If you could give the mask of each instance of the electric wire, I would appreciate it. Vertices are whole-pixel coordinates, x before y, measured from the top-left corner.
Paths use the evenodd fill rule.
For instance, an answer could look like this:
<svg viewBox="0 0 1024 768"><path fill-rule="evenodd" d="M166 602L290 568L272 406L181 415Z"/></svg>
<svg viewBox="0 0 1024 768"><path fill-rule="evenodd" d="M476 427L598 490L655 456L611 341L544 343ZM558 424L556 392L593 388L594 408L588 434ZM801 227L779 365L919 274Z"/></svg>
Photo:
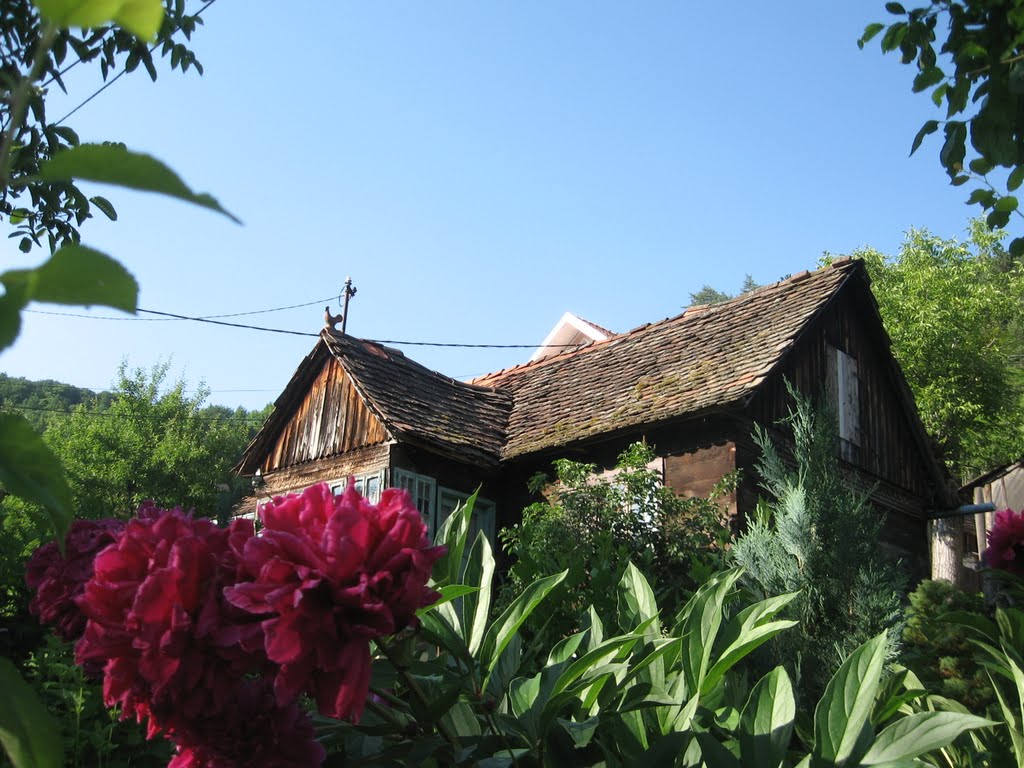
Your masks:
<svg viewBox="0 0 1024 768"><path fill-rule="evenodd" d="M132 414L107 411L75 410L66 410L51 408L46 408L0 403L0 412L7 409L69 416L82 415L93 417L161 420L172 420L179 417L176 415L148 414ZM208 422L261 423L265 421L265 417L261 416L240 417L236 416L214 416L186 415L185 419Z"/></svg>
<svg viewBox="0 0 1024 768"><path fill-rule="evenodd" d="M54 316L74 317L86 319L121 321L152 322L166 322L187 318L171 317L143 318L131 316L116 316L96 315L81 313L60 312L37 310L23 310L30 313ZM280 307L224 314L198 316L199 319L213 319L237 317L270 313L275 312L318 305L336 299L332 296L308 302Z"/></svg>
<svg viewBox="0 0 1024 768"><path fill-rule="evenodd" d="M119 320L124 319L155 320L166 319L185 320L250 330L315 338L320 337L319 333L308 332L228 322L212 318L237 316L275 310L262 310L258 312L211 316L191 316L175 313L137 308L137 312L161 316L157 318L126 318L34 310L24 310L37 314L76 317L87 319ZM540 348L571 349L580 348L582 344L507 344L417 341L392 339L363 339L376 344L390 344L398 346L417 346L443 348L501 349L535 349ZM316 304L321 302L312 302L306 305Z"/></svg>

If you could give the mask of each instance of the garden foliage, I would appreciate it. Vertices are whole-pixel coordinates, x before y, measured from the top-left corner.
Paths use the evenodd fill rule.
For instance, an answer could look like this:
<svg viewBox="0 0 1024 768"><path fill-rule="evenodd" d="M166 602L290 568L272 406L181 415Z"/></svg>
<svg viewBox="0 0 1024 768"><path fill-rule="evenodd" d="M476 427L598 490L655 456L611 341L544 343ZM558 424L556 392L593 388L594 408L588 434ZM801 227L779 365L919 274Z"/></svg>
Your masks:
<svg viewBox="0 0 1024 768"><path fill-rule="evenodd" d="M405 491L389 491L376 507L350 490L338 499L322 484L295 496L277 498L263 510L264 532L255 538L248 520L221 529L177 511L145 507L121 531L79 520L67 545L86 557L112 535L118 538L98 551L91 574L50 544L34 557L30 578L40 589L39 611L64 628L79 610L86 620L75 654L88 675L102 666L105 702L119 704L122 716L148 721L150 737L163 731L177 746L172 768L295 766L337 765L518 766L570 765L769 766L902 765L992 721L963 713L905 710L924 693L904 685L905 676L882 682L887 642L884 632L852 652L829 682L804 732L789 674L778 666L751 687L736 667L750 654L796 624L779 616L799 596L789 593L745 605L738 569L716 573L671 618L664 620L653 590L638 568L628 562L616 588L616 615L607 625L589 608L579 630L552 646L538 671L523 654L522 627L566 577L565 571L531 582L502 612L490 611L495 564L488 540L481 532L466 552L473 498L445 521L432 548L425 539L425 526ZM10 750L17 766L41 764L30 760L38 730ZM299 692L312 695L320 712L311 723L296 705Z"/></svg>
<svg viewBox="0 0 1024 768"><path fill-rule="evenodd" d="M882 518L869 504L865 495L849 489L835 453L838 442L835 416L825 397L815 404L790 387L795 404L785 422L793 434L792 462L783 456L767 432L759 428L754 438L763 452L757 466L764 487L775 499L762 503L731 551L736 564L745 569L744 583L762 598L798 592L786 615L799 621L797 627L776 640L770 648L771 664L783 663L798 681L803 703L817 699L831 676L853 649L886 629L891 629L886 657L893 658L898 644L904 579L900 570L881 555L878 544Z"/></svg>
<svg viewBox="0 0 1024 768"><path fill-rule="evenodd" d="M724 566L726 548L731 536L728 524L728 511L720 501L735 488L736 474L725 477L706 498L680 496L662 484L661 473L649 467L656 455L648 445L636 442L621 454L614 472L601 474L595 465L562 459L554 462L555 478L551 484L543 474L532 479L532 490L545 492L549 501L532 504L523 511L522 522L499 532L505 549L512 561L497 603L502 608L537 578L565 570L567 575L547 599L543 613L527 621L525 635L531 648L544 655L559 640L580 629L580 620L590 605L605 624L613 621L616 614L616 589L629 563L633 563L651 583L663 611L672 616L694 590Z"/></svg>

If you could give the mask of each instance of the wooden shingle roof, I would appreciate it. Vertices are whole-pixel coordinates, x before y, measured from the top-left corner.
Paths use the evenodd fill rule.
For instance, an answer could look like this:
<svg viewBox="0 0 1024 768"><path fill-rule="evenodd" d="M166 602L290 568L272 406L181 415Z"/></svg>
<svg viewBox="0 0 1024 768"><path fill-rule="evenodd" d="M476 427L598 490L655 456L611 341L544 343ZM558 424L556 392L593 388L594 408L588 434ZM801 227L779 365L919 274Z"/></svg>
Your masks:
<svg viewBox="0 0 1024 768"><path fill-rule="evenodd" d="M371 342L324 330L320 337L328 349L340 362L368 406L397 440L419 444L455 459L486 466L497 464L512 403L511 397L507 392L455 380L431 370L408 358L400 351Z"/></svg>
<svg viewBox="0 0 1024 768"><path fill-rule="evenodd" d="M800 335L852 275L868 278L860 260L842 259L816 272L804 272L720 304L690 307L682 314L584 347L461 383L414 362L396 349L327 330L276 402L274 411L236 469L252 473L293 411L328 354L337 359L362 400L395 440L415 444L455 460L491 468L501 461L610 434L743 403L782 361Z"/></svg>
<svg viewBox="0 0 1024 768"><path fill-rule="evenodd" d="M805 272L724 303L692 307L679 316L641 327L582 349L478 378L473 382L509 393L514 401L501 458L508 459L610 433L682 417L744 401L782 360L803 330L853 273L864 270L860 261L844 259L816 272Z"/></svg>

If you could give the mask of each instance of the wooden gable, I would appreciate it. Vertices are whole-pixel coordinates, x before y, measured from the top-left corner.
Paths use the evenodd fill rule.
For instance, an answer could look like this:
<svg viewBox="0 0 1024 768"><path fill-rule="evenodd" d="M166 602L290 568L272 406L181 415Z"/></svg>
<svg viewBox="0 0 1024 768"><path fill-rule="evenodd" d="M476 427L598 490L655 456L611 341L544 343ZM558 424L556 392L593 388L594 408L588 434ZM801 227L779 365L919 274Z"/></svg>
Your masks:
<svg viewBox="0 0 1024 768"><path fill-rule="evenodd" d="M776 425L786 417L792 404L785 385L787 380L803 393L816 397L828 392L836 406L842 459L873 481L888 484L912 495L918 502L938 507L954 504L949 489L916 412L913 397L893 356L865 278L860 278L828 304L796 343L777 370L766 380L748 407L747 414L764 426Z"/></svg>
<svg viewBox="0 0 1024 768"><path fill-rule="evenodd" d="M388 431L378 418L371 413L339 361L332 356L325 356L321 370L309 386L273 442L262 464L264 474L305 462L324 458L360 448L385 442L391 439Z"/></svg>

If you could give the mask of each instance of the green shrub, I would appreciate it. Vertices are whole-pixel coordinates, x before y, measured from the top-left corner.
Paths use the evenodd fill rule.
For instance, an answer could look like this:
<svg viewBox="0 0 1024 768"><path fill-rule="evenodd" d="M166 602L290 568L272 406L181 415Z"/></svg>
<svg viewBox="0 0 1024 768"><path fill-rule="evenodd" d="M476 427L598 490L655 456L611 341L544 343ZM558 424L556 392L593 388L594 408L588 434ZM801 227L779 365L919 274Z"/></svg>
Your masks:
<svg viewBox="0 0 1024 768"><path fill-rule="evenodd" d="M883 517L868 504L866 495L856 493L846 485L836 457L836 417L824 399L816 406L790 387L796 403L787 420L793 431L793 466L786 462L766 432L758 428L755 439L762 452L757 469L775 502L762 503L731 551L736 564L746 569L744 582L758 597L798 592L799 596L790 607L788 616L799 620L799 627L771 645L768 665L784 664L797 681L803 702L819 699L830 677L852 650L884 630L890 628L887 656L894 659L898 646L905 577L901 570L885 560L877 546Z"/></svg>
<svg viewBox="0 0 1024 768"><path fill-rule="evenodd" d="M973 614L980 618L986 615L984 601L980 595L966 592L947 582L927 580L920 583L910 595L903 636L904 644L901 661L914 671L931 692L959 701L972 711L981 712L994 701L994 694L987 672L977 661L974 646L970 641L970 631L961 624L945 620L944 615L954 611Z"/></svg>
<svg viewBox="0 0 1024 768"><path fill-rule="evenodd" d="M548 487L548 478L541 474L530 482L534 493L546 487L551 500L526 507L520 523L499 533L505 549L513 558L498 604L502 609L530 583L547 574L566 571L568 575L547 600L544 613L528 621L525 632L543 654L558 641L579 629L580 618L591 605L604 623L614 625L616 614L616 588L629 562L635 563L652 585L659 602L668 615L672 615L695 590L724 565L726 545L730 538L726 511L716 500L735 488L736 475L729 475L711 493L711 498L683 498L662 485L660 473L648 468L655 455L649 446L637 442L621 454L614 474L601 474L595 465L565 460L555 461L555 482Z"/></svg>

